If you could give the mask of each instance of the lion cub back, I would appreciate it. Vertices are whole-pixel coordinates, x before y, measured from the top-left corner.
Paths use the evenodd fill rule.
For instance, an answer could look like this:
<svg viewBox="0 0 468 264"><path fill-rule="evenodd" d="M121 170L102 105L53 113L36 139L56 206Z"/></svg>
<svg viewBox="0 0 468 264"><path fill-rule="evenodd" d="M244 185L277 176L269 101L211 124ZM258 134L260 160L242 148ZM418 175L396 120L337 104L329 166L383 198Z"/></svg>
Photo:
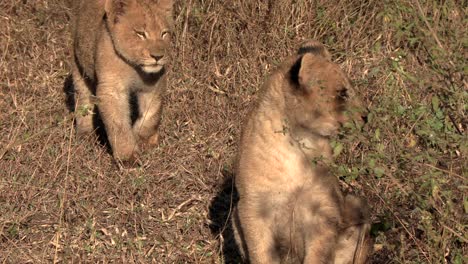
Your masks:
<svg viewBox="0 0 468 264"><path fill-rule="evenodd" d="M346 112L352 95L351 87L347 77L336 64L331 62L330 55L323 45L315 41L308 41L303 44L296 55L289 57L267 80L255 107L246 121L242 133L235 182L240 198L232 219L236 238L243 255L251 263L364 263L369 242L366 208L358 199L351 196L343 197L336 178L328 173L326 167L321 161L331 159L329 139L349 117ZM356 252L364 256L356 258ZM347 213L351 210L357 214Z"/></svg>

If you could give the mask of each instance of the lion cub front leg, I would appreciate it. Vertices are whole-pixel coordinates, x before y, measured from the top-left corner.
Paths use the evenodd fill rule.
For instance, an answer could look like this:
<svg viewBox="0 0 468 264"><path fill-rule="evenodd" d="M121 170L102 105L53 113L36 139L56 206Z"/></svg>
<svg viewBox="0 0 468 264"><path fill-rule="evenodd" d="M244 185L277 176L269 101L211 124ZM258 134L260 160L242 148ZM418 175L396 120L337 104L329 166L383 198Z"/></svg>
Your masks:
<svg viewBox="0 0 468 264"><path fill-rule="evenodd" d="M139 116L135 123L133 127L133 131L134 133L142 143L152 146L156 145L158 143L159 137L158 129L161 117L162 101L161 91L159 89L155 89L148 92L145 91L137 93L139 109Z"/></svg>
<svg viewBox="0 0 468 264"><path fill-rule="evenodd" d="M72 76L74 88L75 108L75 113L77 132L77 136L83 136L93 131L94 130L93 125L94 104L91 103L91 98L92 94L82 75L78 69L78 66L74 63L72 66Z"/></svg>
<svg viewBox="0 0 468 264"><path fill-rule="evenodd" d="M236 212L238 218L234 220L234 232L236 240L244 259L247 258L250 264L262 264L266 263L273 264L280 264L280 257L276 251L274 235L269 225L268 221L266 222L255 215L254 211L244 210L242 204L239 204Z"/></svg>
<svg viewBox="0 0 468 264"><path fill-rule="evenodd" d="M104 80L98 84L96 93L99 101L98 106L101 117L104 124L109 142L111 146L114 158L119 161L131 161L137 158L138 148L135 137L132 130L130 114L129 95L129 91L124 84L113 81L106 81Z"/></svg>

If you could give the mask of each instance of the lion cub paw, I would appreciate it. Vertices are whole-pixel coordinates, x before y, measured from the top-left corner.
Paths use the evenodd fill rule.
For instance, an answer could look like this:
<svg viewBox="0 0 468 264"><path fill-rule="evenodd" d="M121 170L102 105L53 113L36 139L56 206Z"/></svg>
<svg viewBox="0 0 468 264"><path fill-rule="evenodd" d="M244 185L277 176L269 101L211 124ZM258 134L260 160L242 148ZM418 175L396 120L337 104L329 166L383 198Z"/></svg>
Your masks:
<svg viewBox="0 0 468 264"><path fill-rule="evenodd" d="M144 137L140 136L138 138L139 145L143 151L144 150L151 149L159 144L159 134L157 133L154 134L148 137Z"/></svg>
<svg viewBox="0 0 468 264"><path fill-rule="evenodd" d="M130 170L134 169L138 167L141 167L143 163L142 162L137 156L135 156L127 160L119 160L115 159L115 162L119 169L124 170Z"/></svg>
<svg viewBox="0 0 468 264"><path fill-rule="evenodd" d="M76 133L78 137L85 137L92 133L94 130L93 121L91 117L85 116L87 117L84 117L76 118Z"/></svg>
<svg viewBox="0 0 468 264"><path fill-rule="evenodd" d="M147 143L147 144L151 146L155 146L158 145L159 141L159 134L155 133L157 134L155 134L148 138Z"/></svg>
<svg viewBox="0 0 468 264"><path fill-rule="evenodd" d="M131 163L129 164L135 163L138 159L140 151L137 145L135 144L125 144L118 146L114 146L113 151L113 156L116 161L120 163Z"/></svg>

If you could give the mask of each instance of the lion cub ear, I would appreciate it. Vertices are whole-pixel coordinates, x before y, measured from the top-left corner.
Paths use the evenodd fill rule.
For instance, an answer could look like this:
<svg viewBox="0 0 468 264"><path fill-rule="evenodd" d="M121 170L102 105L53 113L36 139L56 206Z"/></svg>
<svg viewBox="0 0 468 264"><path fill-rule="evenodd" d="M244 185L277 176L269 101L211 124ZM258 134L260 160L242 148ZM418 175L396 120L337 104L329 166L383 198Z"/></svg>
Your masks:
<svg viewBox="0 0 468 264"><path fill-rule="evenodd" d="M292 66L289 72L289 78L292 83L297 89L306 93L312 93L314 88L318 85L317 77L313 65L317 60L316 56L310 53L305 54L300 56Z"/></svg>
<svg viewBox="0 0 468 264"><path fill-rule="evenodd" d="M331 61L331 55L324 45L321 43L315 40L307 40L303 42L302 43L298 51L298 55L311 54L315 55L320 56L330 61Z"/></svg>
<svg viewBox="0 0 468 264"><path fill-rule="evenodd" d="M297 53L300 56L290 69L290 76L292 83L296 85L301 90L307 93L313 92L313 88L320 87L320 82L321 76L317 76L315 70L320 67L319 63L325 61L331 61L331 56L325 46L319 42L314 40L308 40L302 43Z"/></svg>
<svg viewBox="0 0 468 264"><path fill-rule="evenodd" d="M173 8L174 2L174 0L157 0L157 6L167 14L170 15L172 15Z"/></svg>
<svg viewBox="0 0 468 264"><path fill-rule="evenodd" d="M107 17L111 19L114 23L117 23L120 16L124 15L129 7L135 3L135 0L106 0L105 3L105 10Z"/></svg>

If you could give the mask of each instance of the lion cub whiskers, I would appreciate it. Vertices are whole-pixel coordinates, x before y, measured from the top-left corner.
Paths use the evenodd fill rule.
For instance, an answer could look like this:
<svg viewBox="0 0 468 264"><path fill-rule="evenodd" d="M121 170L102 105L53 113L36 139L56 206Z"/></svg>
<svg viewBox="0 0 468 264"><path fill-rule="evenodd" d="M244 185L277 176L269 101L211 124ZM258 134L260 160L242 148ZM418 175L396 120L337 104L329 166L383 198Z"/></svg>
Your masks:
<svg viewBox="0 0 468 264"><path fill-rule="evenodd" d="M173 27L172 11L173 7L173 0L103 0L101 1L75 1L74 11L75 15L73 35L73 49L72 74L75 90L76 110L86 109L86 111L77 111L76 117L77 131L79 135L86 134L93 131L93 119L92 115L95 101L104 125L114 158L119 161L136 161L139 150L138 142L143 146L152 146L157 144L159 136L158 131L162 106L162 95L166 87L166 77L165 70L170 61L170 55L171 31ZM138 102L138 117L133 124L131 119L130 94L135 94ZM94 96L97 100L91 100Z"/></svg>
<svg viewBox="0 0 468 264"><path fill-rule="evenodd" d="M322 160L331 160L331 150L329 139L350 116L345 112L353 99L352 89L347 77L336 64L331 62L330 55L323 45L315 41L308 41L303 44L297 54L287 59L268 79L264 85L256 105L244 124L239 150L235 182L240 198L232 217L236 240L245 259L253 263L364 263L370 246L366 209L359 199L350 195L343 197L335 176L329 175Z"/></svg>

